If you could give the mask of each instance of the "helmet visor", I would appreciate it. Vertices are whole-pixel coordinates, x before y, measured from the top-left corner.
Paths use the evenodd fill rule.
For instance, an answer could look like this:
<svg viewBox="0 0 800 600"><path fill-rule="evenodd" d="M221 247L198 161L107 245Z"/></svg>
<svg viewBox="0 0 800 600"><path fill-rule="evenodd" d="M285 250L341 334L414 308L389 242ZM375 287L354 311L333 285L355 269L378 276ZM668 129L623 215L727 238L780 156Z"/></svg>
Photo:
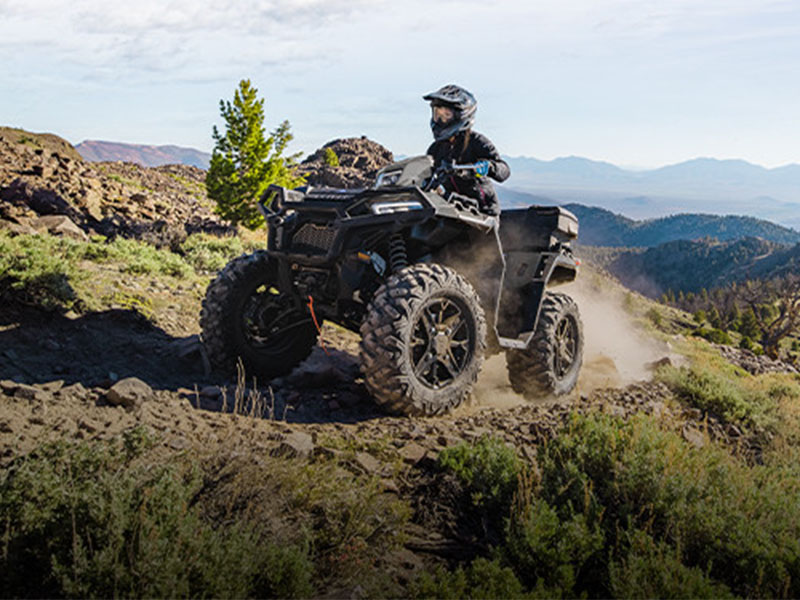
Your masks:
<svg viewBox="0 0 800 600"><path fill-rule="evenodd" d="M445 125L452 121L455 115L455 111L450 107L442 105L432 105L431 109L432 111L432 119L436 124Z"/></svg>

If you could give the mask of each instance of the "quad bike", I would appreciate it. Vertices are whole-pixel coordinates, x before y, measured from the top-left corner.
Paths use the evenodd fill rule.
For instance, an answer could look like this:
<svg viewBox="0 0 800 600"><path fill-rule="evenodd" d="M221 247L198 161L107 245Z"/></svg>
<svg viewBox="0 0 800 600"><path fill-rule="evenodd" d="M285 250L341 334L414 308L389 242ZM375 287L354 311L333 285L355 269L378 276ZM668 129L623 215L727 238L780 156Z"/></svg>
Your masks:
<svg viewBox="0 0 800 600"><path fill-rule="evenodd" d="M474 199L443 191L445 178L475 166L446 164L435 170L429 156L399 161L380 170L373 188L356 190L313 188L291 190L271 185L258 202L268 226L267 249L238 257L225 267L207 289L201 312L202 338L211 363L218 369L231 372L240 359L248 372L268 379L287 373L311 353L323 318L361 334L360 356L365 385L378 403L394 414L436 415L458 406L469 395L486 354L505 351L512 389L528 398L566 394L574 388L582 362L583 338L578 308L568 295L548 291L550 286L576 279L579 261L573 257L569 242L577 237L578 219L563 208L538 206L502 211L500 218L482 213Z"/></svg>

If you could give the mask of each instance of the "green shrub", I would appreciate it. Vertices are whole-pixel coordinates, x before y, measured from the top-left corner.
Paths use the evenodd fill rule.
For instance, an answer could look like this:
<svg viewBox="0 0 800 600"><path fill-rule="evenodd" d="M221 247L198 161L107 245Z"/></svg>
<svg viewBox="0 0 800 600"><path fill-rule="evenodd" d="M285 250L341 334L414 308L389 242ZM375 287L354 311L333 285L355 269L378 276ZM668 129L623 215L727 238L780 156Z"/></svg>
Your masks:
<svg viewBox="0 0 800 600"><path fill-rule="evenodd" d="M654 557L638 565L630 563L630 554L637 539L635 532L641 529L658 544L650 550L653 555L674 553L675 561L664 564L666 582L674 582L674 593L661 588L657 595L669 596L686 594L699 568L710 584L723 583L735 593L750 596L797 596L800 591L800 506L797 501L800 483L790 471L766 467L748 467L719 448L695 449L674 433L662 430L652 419L641 417L625 423L607 416L575 417L568 432L545 446L539 457L541 477L537 496L553 509L541 511L552 524L552 512L557 514L562 525L576 515L585 514L588 528L599 519L606 537L606 553L612 556L617 584L623 587L657 565ZM608 595L589 568L582 579L579 572L575 592L587 591L593 594ZM588 547L585 532L575 551ZM676 567L679 561L686 569Z"/></svg>
<svg viewBox="0 0 800 600"><path fill-rule="evenodd" d="M185 458L164 461L152 447L154 442L146 432L138 428L128 434L123 444L56 444L43 446L30 456L21 459L0 477L0 538L3 542L0 558L0 579L3 596L162 597L212 596L217 597L294 597L310 595L312 567L304 548L271 541L264 532L243 521L216 526L203 519L193 501L204 483L198 465Z"/></svg>
<svg viewBox="0 0 800 600"><path fill-rule="evenodd" d="M661 327L663 323L663 318L661 312L654 307L651 307L646 314L647 318L657 327Z"/></svg>
<svg viewBox="0 0 800 600"><path fill-rule="evenodd" d="M486 507L508 506L516 485L521 465L514 451L501 441L490 437L483 437L473 445L462 443L442 451L439 456L438 461L441 468L451 471L471 489L474 504Z"/></svg>
<svg viewBox="0 0 800 600"><path fill-rule="evenodd" d="M650 536L642 531L635 531L627 542L628 550L627 554L618 560L612 560L609 565L610 595L616 598L730 598L735 597L725 585L714 581L703 571L697 567L689 567L681 563L680 550L661 542L657 542Z"/></svg>
<svg viewBox="0 0 800 600"><path fill-rule="evenodd" d="M78 298L70 282L83 276L72 263L62 260L62 248L78 244L69 240L63 240L45 235L38 235L9 237L6 233L0 232L0 297L16 298L25 303L38 305L46 309L71 308Z"/></svg>
<svg viewBox="0 0 800 600"><path fill-rule="evenodd" d="M523 598L523 587L511 568L504 566L497 560L490 561L484 558L478 558L465 569L461 568L449 572L440 567L432 573L423 573L411 584L409 596L413 598L432 598L445 600L511 598Z"/></svg>
<svg viewBox="0 0 800 600"><path fill-rule="evenodd" d="M331 147L325 148L324 159L325 164L329 166L336 167L340 165L339 159L335 151Z"/></svg>
<svg viewBox="0 0 800 600"><path fill-rule="evenodd" d="M180 248L185 261L193 267L197 272L214 273L222 269L229 261L247 251L253 249L253 244L245 244L239 236L219 237L204 234L192 234L184 241Z"/></svg>
<svg viewBox="0 0 800 600"><path fill-rule="evenodd" d="M748 428L771 429L775 426L777 404L774 397L755 387L746 387L743 383L742 379L701 367L685 368L665 367L658 370L656 378L668 385L683 401L694 407L710 412L725 422L732 422Z"/></svg>
<svg viewBox="0 0 800 600"><path fill-rule="evenodd" d="M594 569L593 564L602 560L601 552L604 548L605 537L598 520L579 513L571 512L571 506L561 517L558 511L541 498L534 498L522 511L516 511L509 521L505 548L508 562L514 565L520 575L532 586L538 584L550 589L557 589L567 596L575 595L575 586L580 576L584 576L583 585L586 585L586 572Z"/></svg>
<svg viewBox="0 0 800 600"><path fill-rule="evenodd" d="M733 342L728 332L718 328L712 328L710 329L701 327L693 331L692 335L703 338L713 343L720 344L731 345Z"/></svg>

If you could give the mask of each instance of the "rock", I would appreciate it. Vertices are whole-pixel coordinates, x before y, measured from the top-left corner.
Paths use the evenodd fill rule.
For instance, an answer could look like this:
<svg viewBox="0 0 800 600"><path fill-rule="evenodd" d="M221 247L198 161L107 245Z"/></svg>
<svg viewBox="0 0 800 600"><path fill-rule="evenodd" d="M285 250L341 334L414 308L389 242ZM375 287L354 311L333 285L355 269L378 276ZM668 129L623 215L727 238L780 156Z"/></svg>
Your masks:
<svg viewBox="0 0 800 600"><path fill-rule="evenodd" d="M52 399L52 395L50 393L32 386L24 384L18 384L18 385L14 392L14 397L35 401L45 402Z"/></svg>
<svg viewBox="0 0 800 600"><path fill-rule="evenodd" d="M672 361L669 356L665 356L658 360L644 364L646 369L653 371L663 366L672 366Z"/></svg>
<svg viewBox="0 0 800 600"><path fill-rule="evenodd" d="M390 493L398 495L400 494L400 489L396 482L392 479L388 478L385 478L381 480L382 487L384 492Z"/></svg>
<svg viewBox="0 0 800 600"><path fill-rule="evenodd" d="M7 394L12 395L16 390L20 384L14 381L10 380L0 380L0 390Z"/></svg>
<svg viewBox="0 0 800 600"><path fill-rule="evenodd" d="M285 436L275 451L275 454L295 458L308 458L314 450L315 446L311 435L301 432L295 431Z"/></svg>
<svg viewBox="0 0 800 600"><path fill-rule="evenodd" d="M298 171L306 176L308 185L339 188L352 188L367 187L372 184L379 169L393 162L393 155L389 150L377 143L370 140L365 137L340 139L334 140L328 143L304 160L299 166ZM339 166L327 165L326 156L331 150L337 157Z"/></svg>
<svg viewBox="0 0 800 600"><path fill-rule="evenodd" d="M89 392L79 381L77 383L67 386L61 388L58 392L59 396L64 397L72 397L80 400L84 400L89 396Z"/></svg>
<svg viewBox="0 0 800 600"><path fill-rule="evenodd" d="M106 399L111 405L122 406L129 409L134 408L153 398L153 390L148 384L139 379L134 377L130 377L121 380L114 384L106 393Z"/></svg>
<svg viewBox="0 0 800 600"><path fill-rule="evenodd" d="M683 428L682 435L685 440L697 448L703 448L706 444L706 436L701 432L687 424Z"/></svg>
<svg viewBox="0 0 800 600"><path fill-rule="evenodd" d="M382 463L370 454L365 452L357 452L355 456L355 462L366 474L376 474L382 469Z"/></svg>
<svg viewBox="0 0 800 600"><path fill-rule="evenodd" d="M35 384L35 387L51 393L55 393L59 391L64 385L64 380L57 380L41 384Z"/></svg>
<svg viewBox="0 0 800 600"><path fill-rule="evenodd" d="M199 395L206 398L215 399L221 396L221 389L217 386L206 386L199 390Z"/></svg>
<svg viewBox="0 0 800 600"><path fill-rule="evenodd" d="M0 433L13 433L14 431L10 421L6 419L0 419Z"/></svg>
<svg viewBox="0 0 800 600"><path fill-rule="evenodd" d="M398 452L404 462L408 464L415 465L425 458L428 451L423 447L413 442L401 447Z"/></svg>
<svg viewBox="0 0 800 600"><path fill-rule="evenodd" d="M69 217L62 215L41 216L32 223L33 227L39 231L45 231L52 234L70 238L81 241L87 241L88 237Z"/></svg>

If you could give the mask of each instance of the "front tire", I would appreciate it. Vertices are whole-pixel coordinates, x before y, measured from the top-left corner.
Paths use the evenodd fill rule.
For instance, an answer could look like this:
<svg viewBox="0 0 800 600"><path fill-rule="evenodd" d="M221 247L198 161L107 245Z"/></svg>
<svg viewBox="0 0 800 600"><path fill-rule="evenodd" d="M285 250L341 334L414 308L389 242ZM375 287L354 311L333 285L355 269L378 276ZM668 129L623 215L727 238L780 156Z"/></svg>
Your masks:
<svg viewBox="0 0 800 600"><path fill-rule="evenodd" d="M469 394L481 368L486 348L486 323L479 297L467 280L452 269L435 264L419 264L405 268L394 274L378 289L367 310L367 317L361 327L361 362L366 386L378 404L395 414L431 416L446 412L460 405Z"/></svg>
<svg viewBox="0 0 800 600"><path fill-rule="evenodd" d="M508 350L506 354L508 374L513 390L530 401L549 395L559 396L569 393L577 383L583 357L583 330L577 305L571 297L562 293L547 293L543 301L535 333L526 350Z"/></svg>
<svg viewBox="0 0 800 600"><path fill-rule="evenodd" d="M235 372L237 362L240 358L247 372L269 379L287 373L308 356L317 338L317 332L310 316L295 305L292 298L277 288L277 264L265 250L240 256L229 263L208 286L201 310L202 340L212 366L225 373Z"/></svg>

